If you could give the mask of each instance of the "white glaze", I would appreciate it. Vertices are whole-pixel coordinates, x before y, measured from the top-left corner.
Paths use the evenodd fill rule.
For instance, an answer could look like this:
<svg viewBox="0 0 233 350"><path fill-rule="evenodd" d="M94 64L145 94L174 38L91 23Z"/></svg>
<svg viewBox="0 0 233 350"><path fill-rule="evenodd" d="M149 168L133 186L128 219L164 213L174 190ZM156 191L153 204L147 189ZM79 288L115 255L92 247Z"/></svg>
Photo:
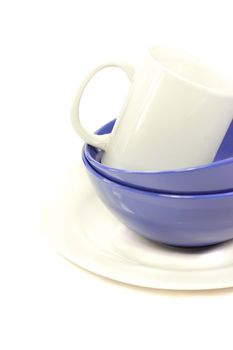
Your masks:
<svg viewBox="0 0 233 350"><path fill-rule="evenodd" d="M74 100L72 108L72 119L73 125L78 134L89 144L106 150L102 160L104 164L114 167L132 170L169 170L195 166L211 162L214 157L232 119L233 113L233 82L229 82L225 77L217 73L194 58L181 52L170 49L156 47L149 50L150 55L134 75L134 68L129 65L112 63L100 66L93 70L82 83ZM116 123L110 136L96 136L85 129L80 123L78 109L81 96L86 85L93 75L100 70L109 66L116 66L123 69L132 81L128 94Z"/></svg>
<svg viewBox="0 0 233 350"><path fill-rule="evenodd" d="M58 182L53 193L46 201L42 208L41 217L42 228L55 247L62 255L75 264L100 275L129 284L151 288L191 290L212 289L233 287L233 241L207 248L197 249L183 249L168 247L154 243L139 236L120 223L100 201L91 186L84 168L79 166L67 175L64 181Z"/></svg>

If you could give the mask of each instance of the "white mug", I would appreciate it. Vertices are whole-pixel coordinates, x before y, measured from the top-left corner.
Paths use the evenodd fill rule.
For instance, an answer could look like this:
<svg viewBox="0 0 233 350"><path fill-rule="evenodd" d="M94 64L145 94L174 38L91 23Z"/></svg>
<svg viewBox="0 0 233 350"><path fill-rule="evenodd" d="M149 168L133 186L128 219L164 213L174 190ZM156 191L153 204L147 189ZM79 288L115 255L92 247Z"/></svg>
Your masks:
<svg viewBox="0 0 233 350"><path fill-rule="evenodd" d="M128 170L149 171L159 171L190 167L212 162L217 151L231 122L233 115L233 83L196 59L182 52L166 48L155 47L149 50L149 56L140 69L135 72L134 68L127 64L118 64L112 63L104 64L94 69L82 83L75 97L72 107L72 122L75 129L85 142L105 151L101 162L109 166ZM91 133L82 126L79 116L79 104L84 89L88 82L95 73L108 66L115 66L123 69L132 83L120 114L111 133L107 135L96 135Z"/></svg>

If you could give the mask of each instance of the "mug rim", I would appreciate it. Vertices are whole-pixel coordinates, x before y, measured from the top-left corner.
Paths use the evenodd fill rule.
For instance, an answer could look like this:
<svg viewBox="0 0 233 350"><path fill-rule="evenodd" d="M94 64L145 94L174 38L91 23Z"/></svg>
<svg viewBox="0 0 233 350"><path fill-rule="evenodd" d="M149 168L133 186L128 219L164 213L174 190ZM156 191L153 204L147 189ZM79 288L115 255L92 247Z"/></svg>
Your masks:
<svg viewBox="0 0 233 350"><path fill-rule="evenodd" d="M153 46L148 49L148 51L152 59L161 67L171 75L176 78L186 83L187 84L191 85L197 89L207 92L212 95L217 96L233 99L233 81L232 84L232 93L227 93L217 89L206 86L191 79L187 78L176 72L175 72L164 65L160 62L160 60L155 57L154 56L153 51L156 50L163 50L172 51L178 54L181 54L186 57L193 62L200 65L200 64L205 67L206 66L202 61L202 60L192 55L187 53L182 50L175 49L167 47L159 46Z"/></svg>

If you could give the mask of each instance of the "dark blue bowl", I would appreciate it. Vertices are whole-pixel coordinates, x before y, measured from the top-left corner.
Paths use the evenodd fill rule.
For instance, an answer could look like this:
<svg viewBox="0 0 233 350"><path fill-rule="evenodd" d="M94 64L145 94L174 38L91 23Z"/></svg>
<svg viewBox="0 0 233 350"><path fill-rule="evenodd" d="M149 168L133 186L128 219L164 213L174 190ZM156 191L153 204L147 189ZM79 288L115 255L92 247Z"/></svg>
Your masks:
<svg viewBox="0 0 233 350"><path fill-rule="evenodd" d="M157 172L134 171L112 168L101 163L102 154L104 152L89 145L84 145L84 152L89 163L101 174L109 179L125 185L149 191L154 191L163 193L188 194L215 193L233 190L233 158L216 161L212 163L193 168L181 169L181 170ZM116 120L113 120L105 125L96 132L98 134L103 134L110 133ZM229 153L229 136L227 142L223 143L223 146L227 144L227 150ZM225 147L221 147L218 152L224 153Z"/></svg>
<svg viewBox="0 0 233 350"><path fill-rule="evenodd" d="M233 192L227 192L219 194L197 195L170 195L141 190L125 186L110 180L98 173L88 162L83 151L83 161L88 172L91 181L99 197L118 219L128 227L142 236L151 240L174 246L193 247L198 247L211 245L229 240L233 238Z"/></svg>

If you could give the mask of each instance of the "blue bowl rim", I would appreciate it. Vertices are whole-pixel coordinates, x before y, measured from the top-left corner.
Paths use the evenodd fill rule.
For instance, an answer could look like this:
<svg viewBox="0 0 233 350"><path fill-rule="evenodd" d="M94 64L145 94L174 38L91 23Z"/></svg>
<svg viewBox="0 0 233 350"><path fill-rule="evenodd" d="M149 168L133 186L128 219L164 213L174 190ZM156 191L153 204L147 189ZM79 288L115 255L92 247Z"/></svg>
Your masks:
<svg viewBox="0 0 233 350"><path fill-rule="evenodd" d="M114 185L114 187L123 188L127 191L139 193L139 194L148 196L153 197L171 198L178 199L212 199L214 198L233 197L233 191L227 191L219 193L197 194L176 194L160 193L151 191L147 191L137 188L128 186L111 180L105 177L92 167L85 155L84 149L83 147L82 154L82 159L86 168L96 177L107 184Z"/></svg>
<svg viewBox="0 0 233 350"><path fill-rule="evenodd" d="M183 168L175 170L157 171L137 171L122 169L118 169L110 167L102 163L98 162L93 158L88 150L89 147L96 148L88 144L84 144L84 151L87 158L87 153L94 163L100 164L101 168L111 171L113 173L133 174L143 174L148 175L152 174L157 175L178 174L182 173L195 172L201 170L205 170L210 168L214 168L220 165L226 165L232 163L233 163L233 157L228 158L214 162L202 165L195 167ZM98 129L95 133L97 134L104 128L108 126L114 122L115 124L116 119L113 119Z"/></svg>

